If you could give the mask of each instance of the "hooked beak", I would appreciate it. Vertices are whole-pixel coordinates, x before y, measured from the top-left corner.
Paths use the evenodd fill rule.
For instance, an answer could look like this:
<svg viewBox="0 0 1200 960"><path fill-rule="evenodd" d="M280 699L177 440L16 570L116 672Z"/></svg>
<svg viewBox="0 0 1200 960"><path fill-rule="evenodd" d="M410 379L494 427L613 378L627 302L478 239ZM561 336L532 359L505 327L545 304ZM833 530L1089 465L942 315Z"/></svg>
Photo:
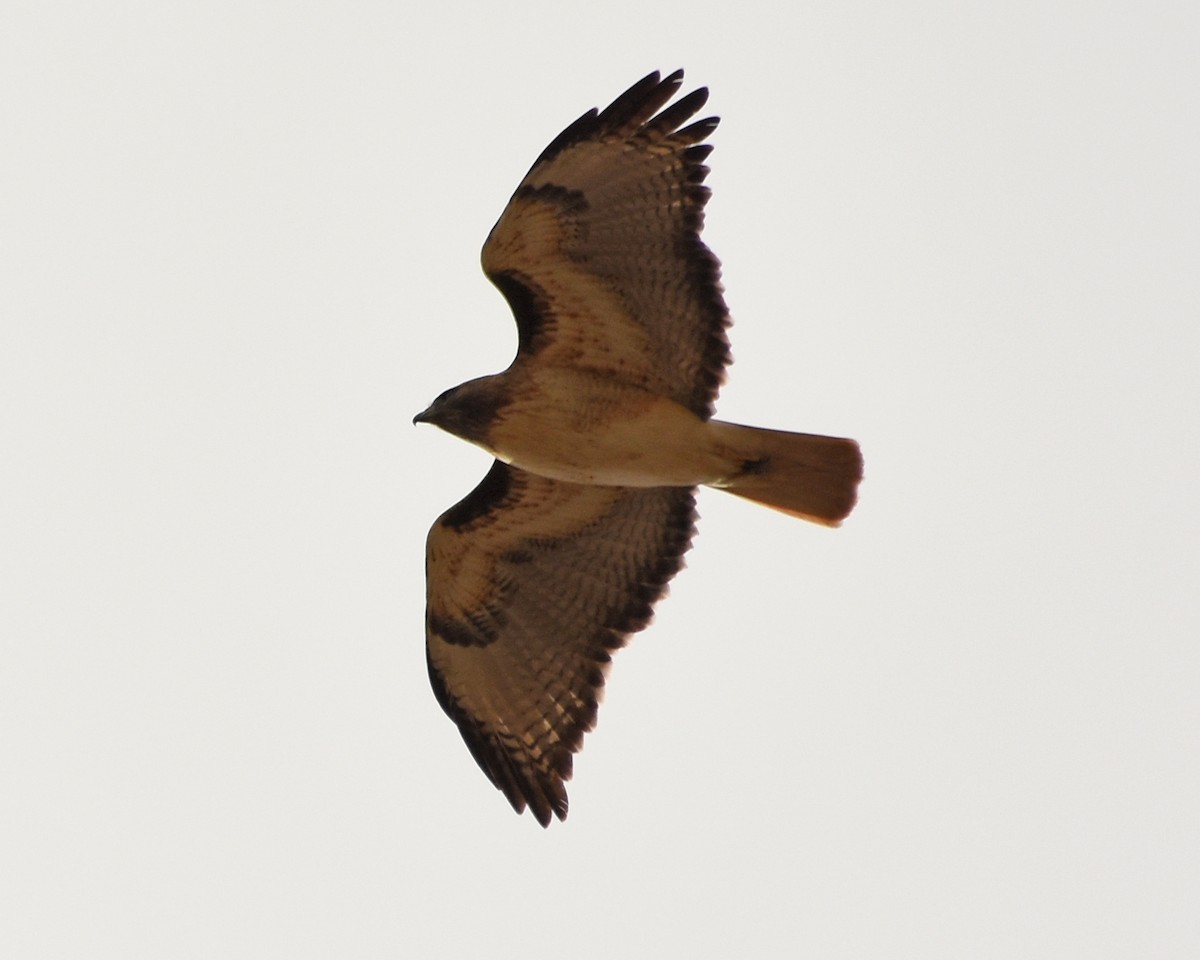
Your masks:
<svg viewBox="0 0 1200 960"><path fill-rule="evenodd" d="M428 407L427 409L417 414L413 419L413 424L424 423L430 422L430 410Z"/></svg>

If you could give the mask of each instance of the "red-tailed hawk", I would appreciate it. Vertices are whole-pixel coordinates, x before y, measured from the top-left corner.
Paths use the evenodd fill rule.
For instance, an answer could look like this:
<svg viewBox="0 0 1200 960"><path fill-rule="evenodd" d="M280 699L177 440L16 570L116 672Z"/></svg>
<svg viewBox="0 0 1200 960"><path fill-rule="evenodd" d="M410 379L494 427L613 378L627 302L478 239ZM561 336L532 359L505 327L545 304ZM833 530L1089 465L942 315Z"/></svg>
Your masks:
<svg viewBox="0 0 1200 960"><path fill-rule="evenodd" d="M550 143L521 182L482 249L482 267L513 309L519 334L518 354L506 372L469 381L444 393L413 422L428 422L484 448L497 459L480 485L434 523L427 541L427 660L434 693L485 773L519 813L529 806L542 826L567 814L566 782L585 733L593 727L611 654L647 623L695 535L695 486L715 487L821 524L836 525L851 511L863 464L855 441L739 426L710 419L730 353L718 261L701 241L709 137L718 118L687 123L706 102L707 89L698 89L663 109L682 83L679 70L664 79L652 72L602 111L589 110Z"/></svg>

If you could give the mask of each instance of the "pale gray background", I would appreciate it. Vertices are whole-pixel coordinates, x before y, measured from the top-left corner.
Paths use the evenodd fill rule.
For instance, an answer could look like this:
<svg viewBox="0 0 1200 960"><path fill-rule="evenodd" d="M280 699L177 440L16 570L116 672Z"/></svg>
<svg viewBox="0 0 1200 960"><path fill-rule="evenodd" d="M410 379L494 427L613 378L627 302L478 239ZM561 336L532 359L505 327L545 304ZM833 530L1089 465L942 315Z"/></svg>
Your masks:
<svg viewBox="0 0 1200 960"><path fill-rule="evenodd" d="M1 404L0 953L13 958L639 957L1004 958L1200 956L1198 434L1200 16L1194 3L959 3L657 4L612 4L476 4L439 11L400 3L6 4L0 18L0 400ZM482 477L486 456L409 418L444 387L507 365L516 341L507 307L478 271L478 247L530 161L566 123L653 69L684 66L720 116L707 238L725 264L736 361L719 410L726 419L854 436L864 444L868 476L859 510L833 533L706 491L698 544L653 627L619 656L600 721L577 766L570 819L544 832L489 787L430 694L423 659L423 538L432 519Z"/></svg>

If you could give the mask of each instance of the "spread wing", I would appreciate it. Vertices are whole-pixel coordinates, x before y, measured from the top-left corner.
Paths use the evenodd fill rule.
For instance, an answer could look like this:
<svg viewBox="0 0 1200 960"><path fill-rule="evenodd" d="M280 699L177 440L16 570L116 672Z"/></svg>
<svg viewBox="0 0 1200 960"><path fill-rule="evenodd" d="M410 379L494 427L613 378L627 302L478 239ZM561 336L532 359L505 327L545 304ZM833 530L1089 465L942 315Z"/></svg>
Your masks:
<svg viewBox="0 0 1200 960"><path fill-rule="evenodd" d="M706 418L710 416L730 353L726 332L729 322L719 280L719 262L699 239L708 192L704 161L712 147L702 143L718 125L715 117L682 126L707 102L707 89L698 89L662 110L681 84L682 70L661 79L656 71L629 89L603 111L590 110L568 127L543 151L516 191L482 248L483 269L508 300L518 325L519 347L516 363L537 361L609 371L673 399Z"/></svg>
<svg viewBox="0 0 1200 960"><path fill-rule="evenodd" d="M439 703L456 724L478 764L519 813L528 805L544 827L554 814L563 820L567 811L566 781L585 732L592 729L611 653L650 621L653 605L680 567L694 532L694 490L683 488L631 488L582 486L545 479L497 461L478 487L434 523L427 542L427 658L431 681Z"/></svg>

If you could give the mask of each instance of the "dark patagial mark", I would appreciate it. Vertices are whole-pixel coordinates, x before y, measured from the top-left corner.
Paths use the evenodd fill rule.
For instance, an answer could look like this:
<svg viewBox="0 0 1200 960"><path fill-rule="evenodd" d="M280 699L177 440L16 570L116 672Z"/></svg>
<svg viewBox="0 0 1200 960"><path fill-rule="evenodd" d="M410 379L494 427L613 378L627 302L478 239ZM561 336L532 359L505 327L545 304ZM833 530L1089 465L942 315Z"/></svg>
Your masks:
<svg viewBox="0 0 1200 960"><path fill-rule="evenodd" d="M510 469L503 462L496 460L481 482L466 496L442 515L439 522L443 527L458 530L489 514L506 500L512 487L512 477Z"/></svg>
<svg viewBox="0 0 1200 960"><path fill-rule="evenodd" d="M585 212L590 208L585 195L582 191L551 183L546 183L535 186L530 184L520 186L514 194L514 199L530 200L549 204L555 206L568 215L577 215Z"/></svg>
<svg viewBox="0 0 1200 960"><path fill-rule="evenodd" d="M444 617L430 613L428 617L428 628L430 633L455 646L476 647L486 647L497 639L495 628L486 628L483 623L469 623L453 618Z"/></svg>
<svg viewBox="0 0 1200 960"><path fill-rule="evenodd" d="M500 291L510 306L518 329L518 351L525 353L535 352L552 325L552 311L549 299L543 290L527 277L517 271L502 271L488 274L489 278Z"/></svg>

